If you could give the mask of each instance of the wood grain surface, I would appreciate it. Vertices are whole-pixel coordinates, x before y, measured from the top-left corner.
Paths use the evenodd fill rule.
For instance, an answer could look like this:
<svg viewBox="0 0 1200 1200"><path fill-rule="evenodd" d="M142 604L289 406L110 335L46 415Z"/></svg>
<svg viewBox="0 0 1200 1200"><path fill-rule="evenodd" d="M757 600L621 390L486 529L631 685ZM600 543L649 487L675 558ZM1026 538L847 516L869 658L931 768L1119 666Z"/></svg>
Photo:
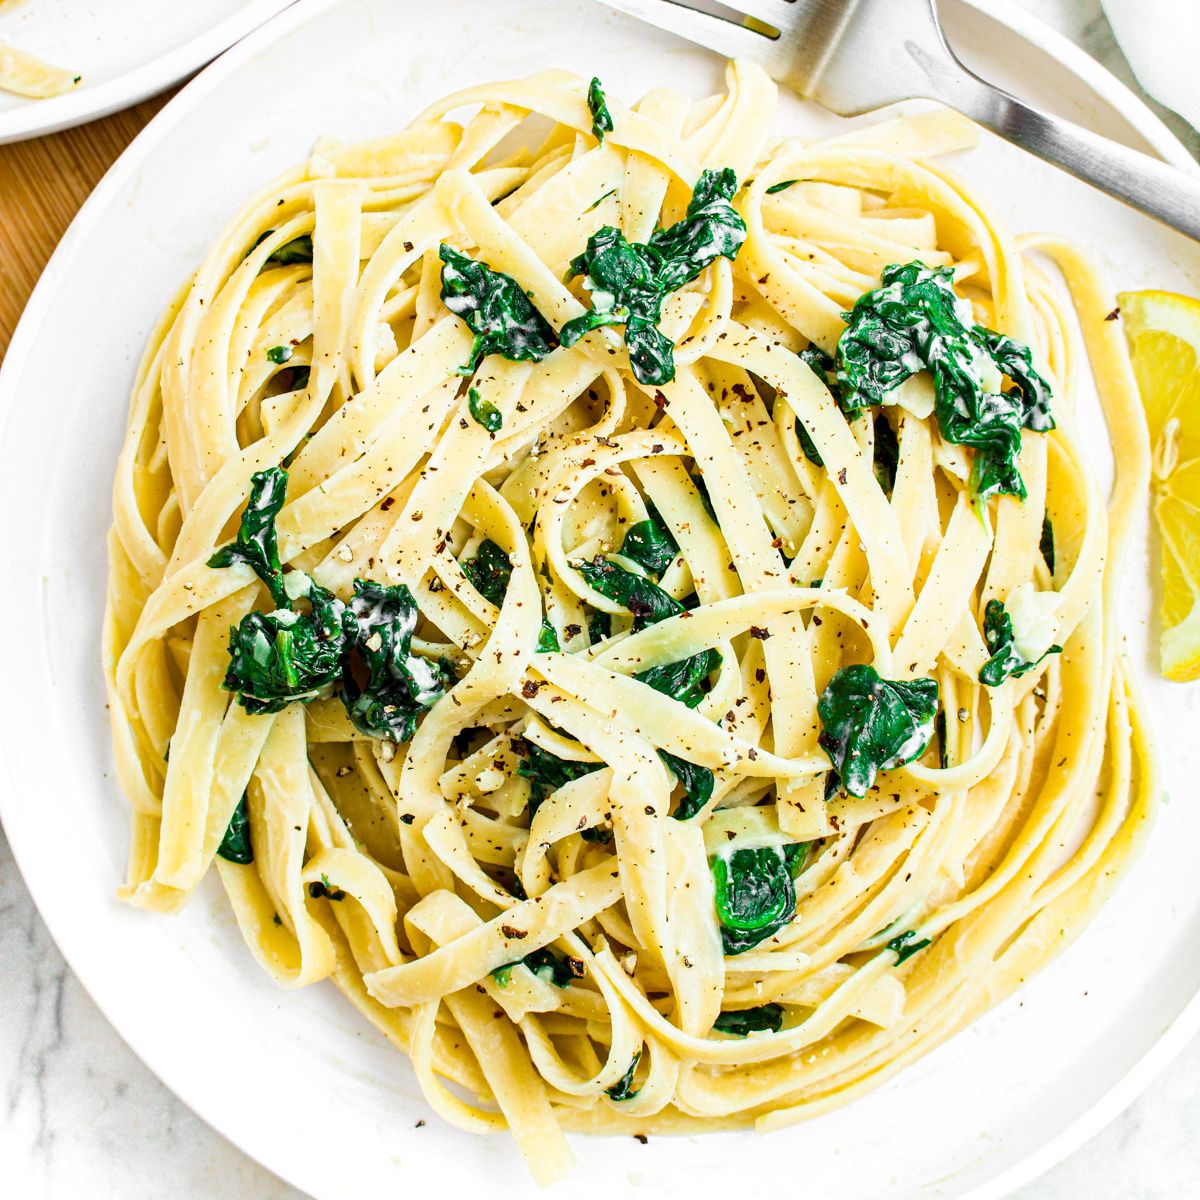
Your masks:
<svg viewBox="0 0 1200 1200"><path fill-rule="evenodd" d="M76 212L115 159L173 93L167 93L121 113L47 137L0 146L0 360L4 356L20 314L45 265Z"/></svg>

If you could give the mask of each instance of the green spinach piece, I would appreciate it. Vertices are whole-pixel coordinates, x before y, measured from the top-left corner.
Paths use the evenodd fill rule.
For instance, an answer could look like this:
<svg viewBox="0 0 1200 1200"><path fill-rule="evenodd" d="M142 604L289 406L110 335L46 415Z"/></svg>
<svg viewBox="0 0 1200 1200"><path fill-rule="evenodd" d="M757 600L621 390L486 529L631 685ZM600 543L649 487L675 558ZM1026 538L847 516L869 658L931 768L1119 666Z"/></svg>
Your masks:
<svg viewBox="0 0 1200 1200"><path fill-rule="evenodd" d="M247 796L243 794L235 808L217 851L217 855L228 861L239 864L249 864L254 860L249 821Z"/></svg>
<svg viewBox="0 0 1200 1200"><path fill-rule="evenodd" d="M685 659L663 665L635 674L634 678L659 692L683 703L690 708L697 707L705 695L702 685L721 664L721 655L714 649L708 649Z"/></svg>
<svg viewBox="0 0 1200 1200"><path fill-rule="evenodd" d="M293 351L289 346L281 345L277 345L266 350L266 356L269 361L276 365L285 365L293 356Z"/></svg>
<svg viewBox="0 0 1200 1200"><path fill-rule="evenodd" d="M612 117L607 105L605 95L599 77L591 79L586 100L592 119L592 132L602 146L604 142L605 135L613 130L614 126Z"/></svg>
<svg viewBox="0 0 1200 1200"><path fill-rule="evenodd" d="M479 391L472 386L468 391L468 407L473 420L488 432L493 435L499 432L503 424L503 417L499 410L492 404L481 399Z"/></svg>
<svg viewBox="0 0 1200 1200"><path fill-rule="evenodd" d="M656 513L652 512L646 519L631 526L625 534L620 552L622 556L635 562L649 573L661 575L672 562L678 552L678 546L669 530Z"/></svg>
<svg viewBox="0 0 1200 1200"><path fill-rule="evenodd" d="M553 329L535 307L515 279L442 244L438 252L443 265L441 273L441 299L449 311L463 320L475 335L469 359L458 371L464 375L472 375L482 359L496 353L513 361L540 361L553 351L557 343Z"/></svg>
<svg viewBox="0 0 1200 1200"><path fill-rule="evenodd" d="M591 563L584 563L580 569L589 585L603 595L626 608L634 617L633 628L634 632L685 611L682 604L651 580L626 570L609 560L598 557Z"/></svg>
<svg viewBox="0 0 1200 1200"><path fill-rule="evenodd" d="M658 756L685 791L672 816L676 820L688 820L697 815L711 799L714 788L714 775L711 769L695 764L662 750L657 750Z"/></svg>
<svg viewBox="0 0 1200 1200"><path fill-rule="evenodd" d="M900 965L916 953L932 944L932 939L927 938L915 941L916 935L914 931L909 930L890 940L887 944L887 948L895 953L897 957L896 965Z"/></svg>
<svg viewBox="0 0 1200 1200"><path fill-rule="evenodd" d="M593 611L587 621L589 644L595 645L606 640L612 636L611 621L611 614L600 611Z"/></svg>
<svg viewBox="0 0 1200 1200"><path fill-rule="evenodd" d="M510 558L496 543L488 539L481 543L475 557L460 564L469 581L483 597L498 607L502 604L511 580L512 568Z"/></svg>
<svg viewBox="0 0 1200 1200"><path fill-rule="evenodd" d="M565 989L577 975L567 959L559 956L547 947L534 951L513 963L505 964L492 970L490 974L494 977L499 987L506 988L510 982L512 969L518 965L524 965L534 974L561 989Z"/></svg>
<svg viewBox="0 0 1200 1200"><path fill-rule="evenodd" d="M267 614L251 611L230 632L230 661L222 687L236 694L237 700L249 714L278 713L294 702L310 703L336 682L342 674L342 657L351 639L346 605L330 593L311 583L308 594L309 613L281 610Z"/></svg>
<svg viewBox="0 0 1200 1200"><path fill-rule="evenodd" d="M313 263L314 258L313 239L311 235L303 235L283 245L273 252L266 261L266 265L287 266ZM272 234L275 230L269 230L256 241L256 246Z"/></svg>
<svg viewBox="0 0 1200 1200"><path fill-rule="evenodd" d="M893 493L899 461L899 445L897 437L888 418L882 413L877 413L874 423L874 432L875 442L873 470L879 485L890 499Z"/></svg>
<svg viewBox="0 0 1200 1200"><path fill-rule="evenodd" d="M881 678L874 668L864 663L838 669L819 699L818 713L822 728L818 741L829 757L843 789L861 799L874 784L878 771L896 768L921 756L933 736L939 690L937 681L929 678L898 682Z"/></svg>
<svg viewBox="0 0 1200 1200"><path fill-rule="evenodd" d="M984 638L991 656L979 673L980 682L989 687L997 687L1010 678L1020 678L1038 666L1050 655L1062 653L1062 647L1054 644L1034 662L1029 662L1016 653L1014 646L1014 635L1011 617L1000 599L991 599L985 608L984 629Z"/></svg>
<svg viewBox="0 0 1200 1200"><path fill-rule="evenodd" d="M528 739L522 739L517 748L521 760L518 766L518 774L531 782L529 810L532 817L548 795L571 781L585 776L603 768L604 764L597 762L578 762L564 759L544 749Z"/></svg>
<svg viewBox="0 0 1200 1200"><path fill-rule="evenodd" d="M1027 495L1018 468L1023 428L1043 432L1053 428L1049 386L1032 367L1030 348L974 323L967 305L954 294L952 268L928 268L919 262L885 268L881 287L859 298L850 313L843 314L848 326L838 344L839 403L851 418L868 406L884 403L885 395L923 368L931 372L935 393L935 412L941 435L948 441L975 449L971 490L981 502L994 494ZM980 363L988 361L1011 380L1010 388L998 393L985 392L980 376Z"/></svg>
<svg viewBox="0 0 1200 1200"><path fill-rule="evenodd" d="M640 1050L634 1057L628 1069L619 1081L614 1085L606 1090L606 1094L614 1101L622 1101L634 1098L641 1089L633 1089L633 1082L636 1069L640 1060Z"/></svg>
<svg viewBox="0 0 1200 1200"><path fill-rule="evenodd" d="M588 333L603 326L623 325L634 376L646 386L662 386L675 378L674 345L659 329L665 298L698 276L719 257L735 259L746 237L746 225L730 202L738 189L735 173L727 168L721 171L705 171L698 181L684 219L673 226L653 232L648 243L629 243L621 231L609 225L590 236L586 250L571 263L571 276L585 276L585 285L592 294L593 309L565 325L560 335L563 346L572 346Z"/></svg>
<svg viewBox="0 0 1200 1200"><path fill-rule="evenodd" d="M1042 530L1039 545L1039 550L1051 574L1055 572L1056 559L1055 540L1053 525L1048 515L1043 518Z"/></svg>
<svg viewBox="0 0 1200 1200"><path fill-rule="evenodd" d="M501 606L508 589L512 573L511 561L506 553L495 543L489 539L481 543L475 558L464 561L461 565L465 575L480 594L497 606ZM556 630L547 618L543 616L539 632L536 649L540 653L560 651L561 647Z"/></svg>
<svg viewBox="0 0 1200 1200"><path fill-rule="evenodd" d="M715 905L720 924L723 947L726 955L740 954L765 940L790 923L796 912L795 888L789 864L782 849L772 846L738 849L715 858L712 869L715 886Z"/></svg>
<svg viewBox="0 0 1200 1200"><path fill-rule="evenodd" d="M766 189L766 195L772 195L777 194L790 188L801 181L797 179L782 181L771 186Z"/></svg>
<svg viewBox="0 0 1200 1200"><path fill-rule="evenodd" d="M398 743L411 741L419 717L445 693L451 681L442 666L411 652L411 643L420 611L407 585L387 586L360 578L356 582L349 610L355 632L343 671L341 699L354 726L369 736Z"/></svg>
<svg viewBox="0 0 1200 1200"><path fill-rule="evenodd" d="M286 608L289 601L283 585L283 574L277 545L276 518L286 499L288 473L280 468L271 468L252 475L250 494L241 519L239 531L235 541L217 550L208 561L207 565L214 568L226 568L240 563L250 566L268 588L277 607Z"/></svg>
<svg viewBox="0 0 1200 1200"><path fill-rule="evenodd" d="M779 1004L769 1003L757 1007L723 1012L719 1014L713 1026L713 1030L734 1036L745 1037L750 1033L760 1031L777 1032L782 1028L783 1010Z"/></svg>

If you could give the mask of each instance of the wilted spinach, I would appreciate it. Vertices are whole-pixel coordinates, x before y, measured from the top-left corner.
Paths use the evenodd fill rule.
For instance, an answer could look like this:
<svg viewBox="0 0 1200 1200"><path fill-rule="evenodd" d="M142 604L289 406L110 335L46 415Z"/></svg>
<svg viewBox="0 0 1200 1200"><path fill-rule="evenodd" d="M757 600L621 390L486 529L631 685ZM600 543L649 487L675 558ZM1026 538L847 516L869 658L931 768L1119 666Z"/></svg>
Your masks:
<svg viewBox="0 0 1200 1200"><path fill-rule="evenodd" d="M649 573L661 575L674 559L678 552L678 546L669 530L656 513L652 512L646 519L631 526L626 532L620 552L622 556L635 562Z"/></svg>
<svg viewBox="0 0 1200 1200"><path fill-rule="evenodd" d="M714 859L712 869L715 886L715 901L725 955L740 954L765 940L790 923L796 912L795 888L789 862L783 850L775 845L733 850Z"/></svg>
<svg viewBox="0 0 1200 1200"><path fill-rule="evenodd" d="M674 344L658 329L666 297L697 277L718 257L735 258L746 238L746 224L730 203L737 189L736 175L728 169L704 172L696 186L684 219L671 227L655 231L647 244L628 242L621 230L606 225L590 237L586 250L571 263L571 276L585 276L585 285L592 294L593 309L566 324L560 334L563 346L572 346L593 329L622 324L634 374L641 383L656 387L675 379Z"/></svg>
<svg viewBox="0 0 1200 1200"><path fill-rule="evenodd" d="M900 965L913 955L932 944L931 939L913 940L917 937L914 931L909 930L891 939L887 944L887 948L896 954L897 958L896 965Z"/></svg>
<svg viewBox="0 0 1200 1200"><path fill-rule="evenodd" d="M341 696L354 727L373 737L400 743L411 740L419 717L445 693L450 681L442 666L411 652L411 643L419 615L415 599L406 585L387 586L359 578L354 584L354 595L349 608L355 632L343 672Z"/></svg>
<svg viewBox="0 0 1200 1200"><path fill-rule="evenodd" d="M1012 620L1003 603L997 599L991 599L985 608L984 629L984 638L991 656L980 671L978 680L986 686L997 687L1010 678L1020 678L1039 665L1048 657L1062 652L1062 646L1052 645L1034 662L1027 661L1016 652L1014 645L1014 633Z"/></svg>
<svg viewBox="0 0 1200 1200"><path fill-rule="evenodd" d="M608 560L598 557L593 562L583 564L580 569L589 585L603 595L624 607L634 616L633 629L636 631L685 611L682 604L651 580L627 570Z"/></svg>
<svg viewBox="0 0 1200 1200"><path fill-rule="evenodd" d="M870 665L860 664L838 669L819 699L818 713L822 728L818 742L829 756L842 787L852 795L862 798L874 782L878 771L895 768L920 757L932 738L938 703L938 683L931 678L897 681L882 679Z"/></svg>
<svg viewBox="0 0 1200 1200"><path fill-rule="evenodd" d="M494 969L490 972L499 987L504 988L510 983L512 969L518 965L524 965L535 975L553 984L561 989L565 989L577 975L567 959L556 954L547 947L534 951L513 963L508 963Z"/></svg>
<svg viewBox="0 0 1200 1200"><path fill-rule="evenodd" d="M605 764L597 762L578 762L564 759L546 750L530 740L522 739L517 748L521 759L517 769L519 775L530 780L531 790L529 805L530 814L534 815L547 796L567 783L602 769Z"/></svg>
<svg viewBox="0 0 1200 1200"><path fill-rule="evenodd" d="M217 855L231 862L244 865L253 862L254 856L252 847L248 811L247 796L243 794L235 808L217 851Z"/></svg>
<svg viewBox="0 0 1200 1200"><path fill-rule="evenodd" d="M482 359L490 354L498 354L513 361L541 361L558 345L553 329L538 311L515 279L442 244L438 252L443 264L441 275L441 299L448 309L466 323L475 336L468 362L459 369L461 374L472 375Z"/></svg>
<svg viewBox="0 0 1200 1200"><path fill-rule="evenodd" d="M783 1010L779 1004L769 1003L757 1007L723 1012L719 1014L713 1026L713 1030L735 1036L746 1037L749 1033L761 1031L777 1032L782 1028Z"/></svg>
<svg viewBox="0 0 1200 1200"><path fill-rule="evenodd" d="M614 126L610 111L607 106L605 94L598 77L592 79L588 89L587 102L592 119L592 132L602 146L607 132L611 132Z"/></svg>
<svg viewBox="0 0 1200 1200"><path fill-rule="evenodd" d="M283 574L278 550L275 520L285 501L288 475L282 468L271 468L252 475L250 495L241 519L239 531L235 541L217 550L209 559L207 565L214 568L226 568L240 563L250 566L267 586L276 605L283 609L289 602L283 586Z"/></svg>
<svg viewBox="0 0 1200 1200"><path fill-rule="evenodd" d="M270 613L250 612L230 631L230 661L222 686L237 695L237 700L249 714L277 713L293 702L310 703L342 676L342 657L350 641L346 607L338 598L313 584L308 592L310 611L306 614L284 609Z"/></svg>
<svg viewBox="0 0 1200 1200"><path fill-rule="evenodd" d="M479 391L472 386L468 391L468 407L473 420L488 432L492 434L499 432L503 424L502 414L494 405L481 399Z"/></svg>
<svg viewBox="0 0 1200 1200"><path fill-rule="evenodd" d="M629 1067L618 1083L607 1089L606 1094L614 1101L622 1101L631 1099L637 1095L640 1089L633 1089L634 1076L640 1059L640 1051L634 1057Z"/></svg>
<svg viewBox="0 0 1200 1200"><path fill-rule="evenodd" d="M1026 491L1017 467L1023 428L1044 432L1054 427L1048 385L1032 367L1029 348L1004 335L975 324L966 304L954 294L952 268L929 269L919 262L885 268L881 287L862 296L844 317L849 325L838 343L839 402L851 418L868 406L884 403L885 395L922 369L931 371L935 393L935 412L941 434L948 442L970 446L976 451L972 474L972 491L981 500L999 492L1025 498ZM988 362L1012 381L1006 392L985 392L979 365Z"/></svg>

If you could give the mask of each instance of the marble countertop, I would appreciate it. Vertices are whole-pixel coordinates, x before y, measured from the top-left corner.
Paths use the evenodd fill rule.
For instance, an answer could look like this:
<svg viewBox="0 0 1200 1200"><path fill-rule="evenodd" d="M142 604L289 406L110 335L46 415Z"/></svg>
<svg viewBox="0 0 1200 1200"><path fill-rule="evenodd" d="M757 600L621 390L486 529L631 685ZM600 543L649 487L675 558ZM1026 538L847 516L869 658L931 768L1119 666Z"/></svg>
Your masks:
<svg viewBox="0 0 1200 1200"><path fill-rule="evenodd" d="M0 832L0 958L6 982L0 993L0 1173L6 1195L30 1200L206 1200L218 1195L243 1200L305 1200L305 1196L246 1157L189 1111L138 1060L96 1008L61 957L36 912ZM1200 1193L1200 1042L1197 1038L1124 1114L1051 1172L1014 1194L1020 1200L1170 1200ZM1023 6L1076 41L1127 83L1135 83L1096 0L1017 0ZM1178 118L1159 111L1199 157L1200 137Z"/></svg>

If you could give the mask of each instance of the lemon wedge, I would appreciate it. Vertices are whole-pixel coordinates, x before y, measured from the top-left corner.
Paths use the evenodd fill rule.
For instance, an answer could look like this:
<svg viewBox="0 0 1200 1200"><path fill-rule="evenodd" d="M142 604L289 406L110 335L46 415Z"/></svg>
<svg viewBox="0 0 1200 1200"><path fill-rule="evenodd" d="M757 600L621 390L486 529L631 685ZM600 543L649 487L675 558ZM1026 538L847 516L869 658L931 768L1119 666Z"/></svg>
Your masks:
<svg viewBox="0 0 1200 1200"><path fill-rule="evenodd" d="M1121 293L1118 302L1147 419L1152 450L1152 479L1154 511L1162 543L1162 620L1161 661L1164 677L1177 681L1200 680L1200 300L1165 291Z"/></svg>

